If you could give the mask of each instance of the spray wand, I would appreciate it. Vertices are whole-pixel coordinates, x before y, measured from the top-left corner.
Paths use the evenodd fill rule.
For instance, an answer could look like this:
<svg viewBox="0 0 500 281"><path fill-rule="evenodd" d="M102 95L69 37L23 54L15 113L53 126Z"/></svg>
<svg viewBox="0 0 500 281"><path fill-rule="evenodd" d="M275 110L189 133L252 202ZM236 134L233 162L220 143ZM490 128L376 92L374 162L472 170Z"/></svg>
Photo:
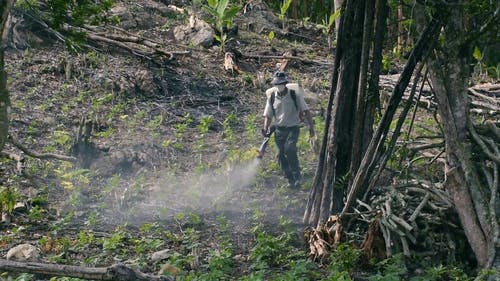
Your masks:
<svg viewBox="0 0 500 281"><path fill-rule="evenodd" d="M275 132L276 128L275 126L270 126L270 127L266 133L264 135L264 140L260 146L258 152L257 158L261 159L263 156L267 147L267 146L272 134Z"/></svg>

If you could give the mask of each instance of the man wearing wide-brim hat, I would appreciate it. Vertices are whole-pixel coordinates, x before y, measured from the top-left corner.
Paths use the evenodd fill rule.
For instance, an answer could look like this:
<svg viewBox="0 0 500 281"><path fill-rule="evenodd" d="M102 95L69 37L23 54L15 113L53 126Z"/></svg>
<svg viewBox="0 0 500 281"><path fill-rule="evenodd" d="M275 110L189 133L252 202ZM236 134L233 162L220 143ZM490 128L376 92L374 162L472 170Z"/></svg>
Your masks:
<svg viewBox="0 0 500 281"><path fill-rule="evenodd" d="M278 158L279 164L291 188L299 188L301 181L301 173L297 151L297 143L300 132L300 126L304 120L309 126L309 131L311 138L315 136L314 125L310 111L304 99L304 91L300 85L296 83L289 83L288 75L282 71L278 71L274 73L271 83L274 86L266 90L267 100L263 115L264 119L264 126L262 130L263 134L266 135L272 123L276 127L275 136L275 141L278 151Z"/></svg>

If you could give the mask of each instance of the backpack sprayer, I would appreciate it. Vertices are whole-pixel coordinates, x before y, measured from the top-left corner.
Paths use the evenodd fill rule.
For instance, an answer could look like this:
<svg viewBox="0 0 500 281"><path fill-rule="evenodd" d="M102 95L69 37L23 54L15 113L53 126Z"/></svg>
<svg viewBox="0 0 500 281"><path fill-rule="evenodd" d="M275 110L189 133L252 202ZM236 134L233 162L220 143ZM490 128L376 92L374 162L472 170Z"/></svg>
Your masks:
<svg viewBox="0 0 500 281"><path fill-rule="evenodd" d="M275 132L276 128L275 126L271 126L268 130L264 135L264 140L260 146L258 152L257 158L261 159L263 156L267 147L267 146L272 134Z"/></svg>

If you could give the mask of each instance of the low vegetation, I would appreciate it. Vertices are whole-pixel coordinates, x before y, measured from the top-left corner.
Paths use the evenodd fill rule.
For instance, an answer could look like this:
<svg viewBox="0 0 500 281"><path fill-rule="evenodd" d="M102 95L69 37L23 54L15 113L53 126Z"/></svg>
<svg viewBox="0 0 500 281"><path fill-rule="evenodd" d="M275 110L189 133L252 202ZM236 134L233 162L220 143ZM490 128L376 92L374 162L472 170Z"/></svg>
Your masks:
<svg viewBox="0 0 500 281"><path fill-rule="evenodd" d="M475 264L448 197L438 185L443 176L443 163L440 155L443 145L433 105L426 108L416 106L412 121L405 121L401 137L373 195L371 207L359 202L357 213L352 215L361 223L344 237L331 254L321 260L311 255L302 218L318 160L317 143L309 139L304 128L298 143L304 178L303 186L296 191L287 188L275 160L275 149L271 144L263 160L256 160L265 85L259 85L259 73L268 78L278 60L269 59L271 67L250 59L246 60L248 71L240 75L221 71L222 51L246 43L245 51L279 48L281 52L293 48L306 50L301 55L316 54L306 62L290 61L289 73L313 93L307 99L314 111L317 136L321 137L325 128L323 111L329 95L329 65L313 60L328 58L333 43L324 39L324 34L330 34L337 14L331 14L322 24L309 29L286 17L292 1L284 1L277 14L282 25L258 34L242 29L239 38L229 38L228 29L242 20L234 17L241 7L228 7L228 0L208 1L206 8L215 25L218 48L208 50L183 44L193 54L159 66L156 61L108 51L101 45L93 51L73 55L62 45L33 47L7 52L12 105L11 137L28 147L28 152L10 142L0 158L0 210L2 217L0 228L0 253L4 255L17 244L25 243L34 244L40 253L39 262L96 267L124 263L144 273L168 276L180 281L197 280L324 280L339 281L358 280L381 281L404 280L485 280L491 271L476 272ZM399 221L387 220L381 224L394 233L391 245L383 248L393 252L388 256L368 256L363 248L369 223L381 215L381 211L397 213L413 224L407 226ZM84 280L71 277L50 277L24 273L2 272L0 280L30 281L35 280L66 281ZM279 30L295 27L320 38L312 51L307 38L287 37ZM498 69L482 65L481 54L476 52L479 76L486 77L490 73L498 79ZM383 65L387 72L397 68L395 54L386 54ZM149 28L159 39L165 25ZM436 140L431 147L418 146L423 139ZM344 187L351 178L347 175L335 184ZM176 20L187 21L187 17L176 14ZM139 5L123 1L135 9L140 9ZM411 187L403 192L397 186Z"/></svg>

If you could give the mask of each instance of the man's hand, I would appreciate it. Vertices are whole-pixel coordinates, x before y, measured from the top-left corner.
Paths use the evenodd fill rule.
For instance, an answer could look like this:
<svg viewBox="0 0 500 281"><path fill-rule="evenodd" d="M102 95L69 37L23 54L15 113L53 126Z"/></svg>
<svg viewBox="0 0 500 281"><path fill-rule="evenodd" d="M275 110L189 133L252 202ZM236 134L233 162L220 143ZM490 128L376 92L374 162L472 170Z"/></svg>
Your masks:
<svg viewBox="0 0 500 281"><path fill-rule="evenodd" d="M263 137L267 137L267 132L268 130L264 128L262 128L261 131L261 133Z"/></svg>
<svg viewBox="0 0 500 281"><path fill-rule="evenodd" d="M311 138L312 138L316 135L315 132L314 127L311 126L309 129L309 133Z"/></svg>
<svg viewBox="0 0 500 281"><path fill-rule="evenodd" d="M319 149L320 149L317 138L315 132L314 128L310 128L309 132L310 134L308 140L309 145L310 145L312 150L317 154L319 154Z"/></svg>

